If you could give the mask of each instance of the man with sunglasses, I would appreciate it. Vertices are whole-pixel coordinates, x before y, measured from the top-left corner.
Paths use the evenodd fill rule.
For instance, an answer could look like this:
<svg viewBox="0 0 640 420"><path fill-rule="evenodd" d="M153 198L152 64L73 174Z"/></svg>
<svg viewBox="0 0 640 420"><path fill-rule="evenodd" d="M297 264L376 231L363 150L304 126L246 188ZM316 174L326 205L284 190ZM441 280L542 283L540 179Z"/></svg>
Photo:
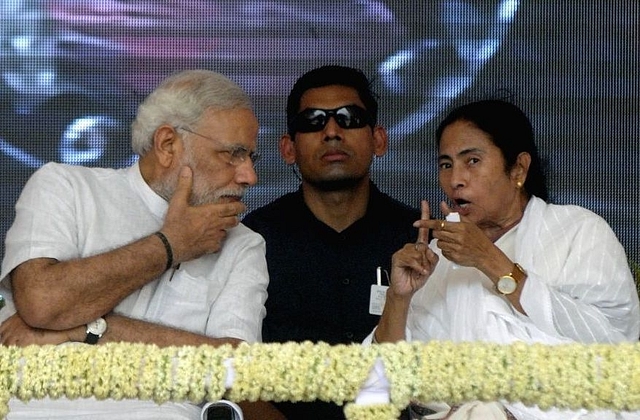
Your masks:
<svg viewBox="0 0 640 420"><path fill-rule="evenodd" d="M362 71L353 68L331 65L311 70L297 80L288 98L287 107L288 132L280 139L279 150L286 164L297 167L301 184L296 192L289 193L247 215L242 222L266 239L270 282L268 288L267 315L263 323L263 341L268 342L305 341L337 343L360 343L368 334L379 318L376 310L370 310L372 288L377 282L378 273L383 286L387 284L385 272L389 272L392 254L407 241L414 241L417 231L411 224L420 218L420 213L380 192L371 180L371 166L374 158L385 155L388 143L386 130L377 123L377 102L369 81ZM276 403L277 408L289 419L344 419L342 407L322 402L308 403Z"/></svg>
<svg viewBox="0 0 640 420"><path fill-rule="evenodd" d="M110 342L137 342L164 346L233 344L260 342L268 279L264 239L239 223L238 215L246 209L241 200L246 189L256 183L255 160L258 123L247 95L238 85L220 74L204 70L189 70L170 76L142 102L132 127L132 147L140 160L126 169L91 168L50 163L39 169L27 183L16 205L16 218L7 235L1 278L13 293L10 305L0 310L0 340L3 345L58 344L65 342L82 342L92 345ZM73 418L111 419L120 416L130 419L201 419L200 406L172 401L158 406L154 401L126 400L62 399L58 400L10 401L8 419ZM269 404L257 414L245 418L273 418L266 410L276 411Z"/></svg>

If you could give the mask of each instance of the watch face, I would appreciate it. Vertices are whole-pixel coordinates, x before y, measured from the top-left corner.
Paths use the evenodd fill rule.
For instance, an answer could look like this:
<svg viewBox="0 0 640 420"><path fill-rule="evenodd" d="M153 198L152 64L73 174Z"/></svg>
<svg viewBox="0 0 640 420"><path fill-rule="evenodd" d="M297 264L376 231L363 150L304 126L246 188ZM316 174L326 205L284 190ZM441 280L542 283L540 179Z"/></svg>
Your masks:
<svg viewBox="0 0 640 420"><path fill-rule="evenodd" d="M104 318L100 318L92 322L87 325L87 332L89 332L96 335L103 335L107 328L107 324Z"/></svg>
<svg viewBox="0 0 640 420"><path fill-rule="evenodd" d="M517 286L515 279L509 276L503 276L497 282L496 286L499 292L503 294L511 294L516 290Z"/></svg>

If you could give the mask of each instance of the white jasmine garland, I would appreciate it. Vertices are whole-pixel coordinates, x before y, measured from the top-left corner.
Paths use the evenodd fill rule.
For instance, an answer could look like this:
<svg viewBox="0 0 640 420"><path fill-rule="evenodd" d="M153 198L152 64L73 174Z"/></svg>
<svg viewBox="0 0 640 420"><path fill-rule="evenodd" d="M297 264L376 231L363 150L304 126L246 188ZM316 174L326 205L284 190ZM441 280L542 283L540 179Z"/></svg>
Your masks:
<svg viewBox="0 0 640 420"><path fill-rule="evenodd" d="M475 400L520 402L546 409L552 407L575 409L626 411L640 411L640 342L613 345L597 344L543 345L439 342L384 344L370 346L293 343L242 344L235 349L228 345L217 348L209 346L159 348L153 345L113 343L97 346L78 345L13 347L0 346L0 418L7 415L9 398L15 397L25 401L44 397L138 399L151 400L161 403L168 401L188 401L197 403L225 398L235 401L311 401L317 399L345 405L345 416L351 420L379 420L396 419L402 409L412 401L429 402L436 401L457 404ZM390 387L388 404L365 404L354 402L377 359L381 361ZM228 374L226 364L232 367L234 380L229 389L224 385Z"/></svg>

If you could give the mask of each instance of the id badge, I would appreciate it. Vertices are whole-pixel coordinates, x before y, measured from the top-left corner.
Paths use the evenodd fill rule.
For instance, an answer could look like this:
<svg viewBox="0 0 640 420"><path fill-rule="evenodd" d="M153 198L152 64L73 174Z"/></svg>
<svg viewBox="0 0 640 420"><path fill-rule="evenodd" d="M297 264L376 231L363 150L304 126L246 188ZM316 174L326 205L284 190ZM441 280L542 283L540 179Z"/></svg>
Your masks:
<svg viewBox="0 0 640 420"><path fill-rule="evenodd" d="M377 267L376 272L376 284L371 284L370 296L369 313L373 315L381 315L385 304L386 298L386 293L389 286L383 286L381 283L381 267Z"/></svg>
<svg viewBox="0 0 640 420"><path fill-rule="evenodd" d="M386 298L386 293L388 286L373 284L371 287L370 298L369 313L373 315L381 315L385 304Z"/></svg>

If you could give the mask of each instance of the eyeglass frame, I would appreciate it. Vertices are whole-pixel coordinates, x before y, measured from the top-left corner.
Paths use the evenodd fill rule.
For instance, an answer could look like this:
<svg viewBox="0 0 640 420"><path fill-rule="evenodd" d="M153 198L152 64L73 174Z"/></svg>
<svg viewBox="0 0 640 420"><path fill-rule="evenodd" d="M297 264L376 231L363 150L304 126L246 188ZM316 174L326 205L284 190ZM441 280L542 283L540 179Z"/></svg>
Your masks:
<svg viewBox="0 0 640 420"><path fill-rule="evenodd" d="M297 133L312 133L322 131L326 126L331 118L333 118L341 129L357 129L369 126L373 127L376 124L375 117L370 114L366 109L358 105L350 104L331 109L315 108L306 108L294 116L288 123L289 134L293 135ZM316 111L322 111L326 120L322 126L318 125L316 130L308 131L301 131L298 127L297 121L304 115ZM362 113L363 117L363 125L359 125L354 127L346 127L337 116L344 116L338 112L344 109L355 109ZM311 120L308 117L307 120Z"/></svg>
<svg viewBox="0 0 640 420"><path fill-rule="evenodd" d="M258 152L249 150L243 146L237 145L230 148L231 149L215 150L217 153L226 154L230 157L224 162L234 167L238 167L247 160L248 157L251 162L253 168L261 158L263 156ZM175 126L174 130L182 130L213 142L219 142L219 141L210 137L201 134L183 126ZM243 154L238 155L239 152Z"/></svg>

